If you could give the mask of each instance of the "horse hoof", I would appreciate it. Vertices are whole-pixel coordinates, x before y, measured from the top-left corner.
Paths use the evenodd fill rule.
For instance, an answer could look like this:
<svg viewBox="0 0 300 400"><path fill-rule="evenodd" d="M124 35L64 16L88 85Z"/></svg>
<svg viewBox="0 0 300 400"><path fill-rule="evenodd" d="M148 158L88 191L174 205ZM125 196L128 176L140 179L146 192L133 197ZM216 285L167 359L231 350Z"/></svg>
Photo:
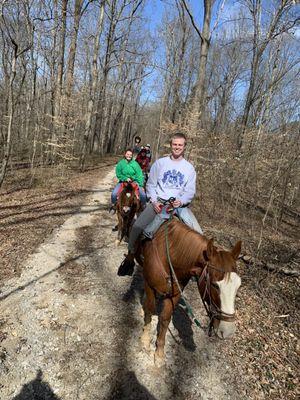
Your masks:
<svg viewBox="0 0 300 400"><path fill-rule="evenodd" d="M164 356L161 356L156 353L154 355L154 361L155 365L157 368L161 368L165 366L165 360Z"/></svg>
<svg viewBox="0 0 300 400"><path fill-rule="evenodd" d="M116 241L115 239L115 243L118 247L121 243L121 241L117 239Z"/></svg>

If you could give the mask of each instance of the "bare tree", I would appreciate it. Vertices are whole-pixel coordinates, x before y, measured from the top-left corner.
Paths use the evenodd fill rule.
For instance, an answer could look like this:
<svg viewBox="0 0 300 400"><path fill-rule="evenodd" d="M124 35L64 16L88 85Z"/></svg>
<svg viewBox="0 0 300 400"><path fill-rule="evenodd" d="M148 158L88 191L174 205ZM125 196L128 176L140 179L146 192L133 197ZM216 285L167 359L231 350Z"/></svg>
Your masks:
<svg viewBox="0 0 300 400"><path fill-rule="evenodd" d="M70 117L71 97L73 89L74 83L74 69L76 53L79 28L80 21L82 14L82 8L84 0L75 0L74 6L73 17L73 24L72 28L71 39L68 56L67 65L65 88L65 96L64 100L65 104L64 121L64 135L66 135L70 126Z"/></svg>
<svg viewBox="0 0 300 400"><path fill-rule="evenodd" d="M8 162L10 157L12 138L12 128L13 118L16 111L16 104L14 94L14 83L16 76L18 59L32 47L32 34L33 26L29 16L28 4L24 3L15 7L10 8L6 1L3 0L1 4L0 15L0 28L6 41L11 48L11 64L10 77L8 91L8 123L1 169L0 174L0 186L1 186L5 177ZM15 11L16 23L14 23L14 19L10 13L11 10Z"/></svg>
<svg viewBox="0 0 300 400"><path fill-rule="evenodd" d="M55 90L54 118L55 126L53 133L53 139L55 145L56 143L56 136L58 128L58 120L60 116L61 112L62 93L63 83L63 75L65 60L65 52L66 32L67 14L67 10L68 0L62 0L61 7L60 19L56 16L55 30L59 28L59 42L58 49L57 68ZM57 1L55 1L55 11L57 7Z"/></svg>
<svg viewBox="0 0 300 400"><path fill-rule="evenodd" d="M191 20L192 24L196 31L200 39L200 56L198 74L198 78L195 90L192 112L195 115L197 115L200 123L205 103L206 89L205 85L208 54L211 41L211 28L210 28L212 16L212 9L214 4L214 0L204 0L203 26L201 31L197 26L195 22L194 18L185 0L181 0Z"/></svg>
<svg viewBox="0 0 300 400"><path fill-rule="evenodd" d="M238 138L238 148L242 146L244 132L249 120L249 116L257 97L260 88L259 69L268 46L274 39L293 28L300 20L300 18L289 13L295 5L292 0L286 0L282 1L276 5L267 26L266 26L265 22L262 28L262 4L261 0L245 0L245 4L250 13L253 27L253 35L252 52L251 69L249 81L249 87L247 93L244 109L241 121L241 132Z"/></svg>
<svg viewBox="0 0 300 400"><path fill-rule="evenodd" d="M90 97L88 101L88 107L86 119L85 132L84 132L82 149L80 159L80 169L83 170L88 146L88 142L91 137L92 129L92 119L94 107L98 78L98 58L99 54L100 40L103 28L103 24L105 5L105 1L102 0L100 4L98 22L96 34L94 36L94 46L92 63L91 80Z"/></svg>

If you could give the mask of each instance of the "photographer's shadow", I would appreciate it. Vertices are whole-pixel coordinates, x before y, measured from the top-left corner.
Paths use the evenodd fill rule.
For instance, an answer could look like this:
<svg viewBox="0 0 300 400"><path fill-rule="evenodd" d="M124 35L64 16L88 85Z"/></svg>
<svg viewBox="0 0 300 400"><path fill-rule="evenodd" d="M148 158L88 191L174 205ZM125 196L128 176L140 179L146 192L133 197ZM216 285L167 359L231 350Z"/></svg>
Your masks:
<svg viewBox="0 0 300 400"><path fill-rule="evenodd" d="M59 400L61 399L57 396L55 394L48 383L45 381L43 381L43 372L39 369L35 378L35 379L24 385L19 394L11 400Z"/></svg>

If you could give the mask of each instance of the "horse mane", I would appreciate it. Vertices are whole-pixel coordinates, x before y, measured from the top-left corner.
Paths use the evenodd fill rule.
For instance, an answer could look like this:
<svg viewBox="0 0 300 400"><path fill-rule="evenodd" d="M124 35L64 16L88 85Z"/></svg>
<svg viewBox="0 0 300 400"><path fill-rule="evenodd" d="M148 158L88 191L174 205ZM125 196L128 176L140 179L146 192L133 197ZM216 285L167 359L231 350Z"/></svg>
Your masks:
<svg viewBox="0 0 300 400"><path fill-rule="evenodd" d="M168 234L170 255L172 260L176 260L176 265L194 266L200 263L205 263L207 260L206 252L209 239L182 223L175 219L169 223L167 230ZM210 272L217 280L228 279L230 275L230 272L235 271L228 259L228 252L218 247L214 247L216 253L220 261L220 265L219 267L222 271L218 270L218 267L214 268L210 268ZM165 223L159 230L156 236L158 245L159 243L165 250Z"/></svg>
<svg viewBox="0 0 300 400"><path fill-rule="evenodd" d="M204 251L206 250L208 239L179 221L174 219L169 223L167 233L168 231L169 246L170 254L172 259L175 260L178 265L190 265L192 266L199 262ZM165 225L163 225L156 236L158 242L165 246ZM205 261L204 257L202 261Z"/></svg>
<svg viewBox="0 0 300 400"><path fill-rule="evenodd" d="M122 191L120 192L120 196L119 196L121 201L125 201L125 203L129 202L134 201L135 204L137 201L136 195L135 194L135 190L132 184L130 183L127 184L127 185L123 187ZM135 196L132 199L128 199L126 195L129 192Z"/></svg>

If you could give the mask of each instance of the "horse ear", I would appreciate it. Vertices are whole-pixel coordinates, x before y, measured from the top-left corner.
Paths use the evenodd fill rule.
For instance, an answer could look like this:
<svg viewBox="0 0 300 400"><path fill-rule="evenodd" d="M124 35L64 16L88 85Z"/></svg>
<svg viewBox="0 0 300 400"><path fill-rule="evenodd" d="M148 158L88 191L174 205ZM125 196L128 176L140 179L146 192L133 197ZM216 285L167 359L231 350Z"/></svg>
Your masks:
<svg viewBox="0 0 300 400"><path fill-rule="evenodd" d="M242 242L240 241L238 241L235 245L231 251L232 255L235 260L237 260L239 256L240 255Z"/></svg>
<svg viewBox="0 0 300 400"><path fill-rule="evenodd" d="M214 247L213 243L214 239L213 238L209 240L207 244L207 248L206 252L208 259L211 259L214 253Z"/></svg>

